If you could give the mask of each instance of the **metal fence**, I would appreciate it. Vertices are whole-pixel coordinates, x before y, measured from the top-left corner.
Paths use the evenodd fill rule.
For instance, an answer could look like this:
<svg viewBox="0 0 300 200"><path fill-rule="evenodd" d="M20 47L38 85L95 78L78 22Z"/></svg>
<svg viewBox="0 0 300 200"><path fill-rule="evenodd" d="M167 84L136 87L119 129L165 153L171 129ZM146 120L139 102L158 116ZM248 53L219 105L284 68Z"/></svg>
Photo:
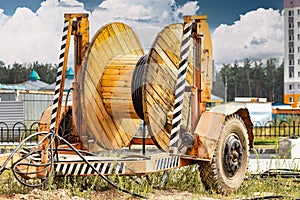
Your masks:
<svg viewBox="0 0 300 200"><path fill-rule="evenodd" d="M254 137L258 138L262 138L266 137L270 138L281 137L300 137L300 122L296 121L281 121L277 123L276 123L272 121L265 122L267 123L262 124L259 122L254 122L253 125L253 131Z"/></svg>
<svg viewBox="0 0 300 200"><path fill-rule="evenodd" d="M300 137L300 121L283 121L276 123L272 121L269 121L263 124L259 122L253 122L253 133L255 138L265 138L286 137ZM29 123L17 122L12 125L4 122L0 122L0 145L16 145L25 138L30 135L38 132L38 122L35 122L28 126L25 125ZM37 137L32 139L27 143L32 144L36 144L38 139Z"/></svg>
<svg viewBox="0 0 300 200"><path fill-rule="evenodd" d="M9 124L4 122L0 122L0 145L16 145L20 142L25 138L30 135L37 132L38 130L38 122L35 122L30 125L31 126L26 126L25 123L21 122L14 123L13 125L9 125ZM36 137L27 142L30 144L34 144L37 143L37 137Z"/></svg>

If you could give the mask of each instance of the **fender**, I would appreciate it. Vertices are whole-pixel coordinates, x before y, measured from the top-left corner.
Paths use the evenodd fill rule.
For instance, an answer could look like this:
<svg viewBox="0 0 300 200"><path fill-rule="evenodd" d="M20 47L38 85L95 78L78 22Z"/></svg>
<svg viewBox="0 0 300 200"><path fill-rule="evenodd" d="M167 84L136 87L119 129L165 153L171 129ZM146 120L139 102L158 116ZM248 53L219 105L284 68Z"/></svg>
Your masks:
<svg viewBox="0 0 300 200"><path fill-rule="evenodd" d="M225 121L226 117L235 114L239 115L243 121L246 127L248 135L250 148L253 148L253 125L250 118L249 112L245 104L232 102L230 103L224 104L217 106L213 108L209 111L202 113L199 121L195 129L194 133L194 145L187 154L195 156L198 158L203 159L212 159L214 152L215 147L222 130L222 126Z"/></svg>

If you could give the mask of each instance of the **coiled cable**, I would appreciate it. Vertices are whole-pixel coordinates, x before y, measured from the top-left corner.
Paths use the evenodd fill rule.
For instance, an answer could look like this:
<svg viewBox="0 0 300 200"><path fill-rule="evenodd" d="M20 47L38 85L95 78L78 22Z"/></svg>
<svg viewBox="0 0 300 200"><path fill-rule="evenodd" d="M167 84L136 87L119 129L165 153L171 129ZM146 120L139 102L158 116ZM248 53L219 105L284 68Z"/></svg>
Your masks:
<svg viewBox="0 0 300 200"><path fill-rule="evenodd" d="M146 199L148 198L144 196L136 193L134 193L122 188L118 185L114 183L106 177L89 162L81 153L87 154L91 154L90 153L78 150L70 143L62 137L54 133L50 132L51 133L45 132L39 132L29 136L22 141L12 152L8 157L0 168L0 175L6 170L11 169L16 179L22 184L29 187L38 187L43 185L50 179L50 175L53 171L54 158L57 156L56 158L58 161L58 141L64 142L73 151L90 167L104 180L110 185L119 190L123 192L131 195L137 197ZM34 137L40 136L45 135L36 146L35 148L31 148L30 150L26 149L21 154L22 156L17 161L13 163L11 168L5 168L14 155L21 150L25 143ZM47 176L42 179L40 183L34 183L32 182L28 183L24 180L23 180L18 176L27 176L30 180L30 175L40 173L44 173L42 172L46 172ZM32 156L37 154L41 155L43 151L44 152L48 153L48 158L46 163L36 162L38 161L28 162L28 159ZM40 170L28 172L18 170L18 167L27 167L34 167L41 168ZM42 150L38 148L48 137L49 143L46 148ZM27 162L21 162L26 160ZM55 145L52 144L55 143ZM55 146L55 148L52 147Z"/></svg>

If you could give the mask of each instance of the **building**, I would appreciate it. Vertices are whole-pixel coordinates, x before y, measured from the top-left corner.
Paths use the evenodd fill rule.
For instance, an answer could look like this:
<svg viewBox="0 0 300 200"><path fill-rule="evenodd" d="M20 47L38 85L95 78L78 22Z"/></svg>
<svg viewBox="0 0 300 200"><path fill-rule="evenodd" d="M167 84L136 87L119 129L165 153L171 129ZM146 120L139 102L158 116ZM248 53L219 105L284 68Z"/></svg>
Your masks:
<svg viewBox="0 0 300 200"><path fill-rule="evenodd" d="M272 104L271 102L267 102L267 98L247 97L235 97L234 101L237 102L245 104L245 105L249 112L251 120L255 127L256 126L262 126L266 124L267 122L272 121Z"/></svg>
<svg viewBox="0 0 300 200"><path fill-rule="evenodd" d="M284 60L284 103L292 105L293 108L300 108L300 0L284 0Z"/></svg>
<svg viewBox="0 0 300 200"><path fill-rule="evenodd" d="M39 121L41 115L44 110L50 106L53 102L54 88L55 90L56 83L50 84L50 85L42 81L40 81L40 77L36 71L33 69L29 75L29 80L22 83L16 84L0 84L0 129L1 127L1 123L10 124L14 124L18 122L26 123L24 124L29 127L32 123ZM66 98L67 92L72 86L74 79L74 72L72 68L69 68L66 73L66 78L64 86L65 90L63 100ZM68 96L68 99L71 100L71 96Z"/></svg>

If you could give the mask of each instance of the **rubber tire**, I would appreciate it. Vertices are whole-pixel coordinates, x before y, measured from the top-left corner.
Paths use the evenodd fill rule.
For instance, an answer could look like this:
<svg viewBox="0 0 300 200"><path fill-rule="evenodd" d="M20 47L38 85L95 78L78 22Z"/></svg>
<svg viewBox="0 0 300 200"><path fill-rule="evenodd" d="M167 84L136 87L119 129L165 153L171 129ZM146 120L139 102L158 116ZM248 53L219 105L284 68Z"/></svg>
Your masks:
<svg viewBox="0 0 300 200"><path fill-rule="evenodd" d="M247 131L246 127L244 123L241 118L237 115L232 115L227 117L222 127L220 135L216 145L213 157L211 162L201 162L199 165L200 174L201 178L203 184L207 190L214 190L218 193L224 194L228 194L237 189L241 186L245 178L248 166L249 158L249 143ZM239 168L236 173L232 177L228 176L224 170L223 163L224 151L226 139L233 133L236 137L237 136L241 144L242 148L242 160Z"/></svg>

